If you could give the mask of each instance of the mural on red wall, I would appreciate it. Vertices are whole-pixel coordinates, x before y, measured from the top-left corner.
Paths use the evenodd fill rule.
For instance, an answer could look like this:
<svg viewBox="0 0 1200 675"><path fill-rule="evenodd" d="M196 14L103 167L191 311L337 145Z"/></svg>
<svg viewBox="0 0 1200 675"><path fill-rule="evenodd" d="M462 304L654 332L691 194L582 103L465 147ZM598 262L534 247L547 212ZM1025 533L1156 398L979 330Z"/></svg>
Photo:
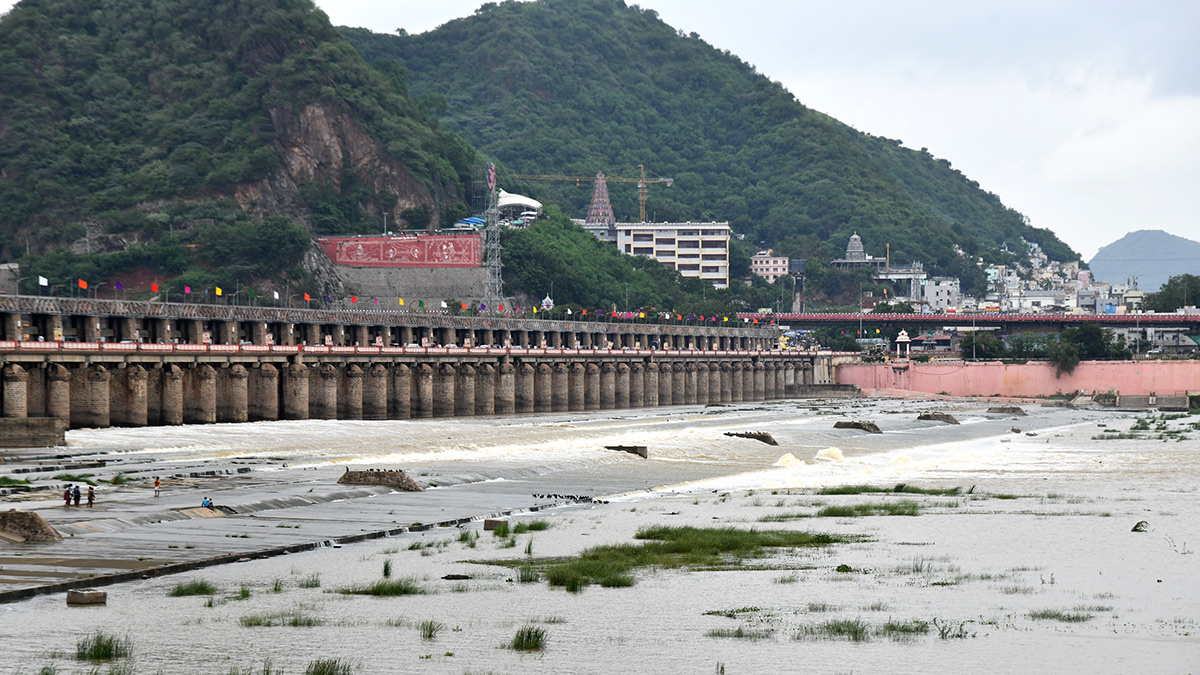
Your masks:
<svg viewBox="0 0 1200 675"><path fill-rule="evenodd" d="M482 265L482 248L480 235L475 234L457 234L453 235L418 235L398 237L371 237L323 238L318 240L334 264L363 267L453 267L457 268L478 267Z"/></svg>

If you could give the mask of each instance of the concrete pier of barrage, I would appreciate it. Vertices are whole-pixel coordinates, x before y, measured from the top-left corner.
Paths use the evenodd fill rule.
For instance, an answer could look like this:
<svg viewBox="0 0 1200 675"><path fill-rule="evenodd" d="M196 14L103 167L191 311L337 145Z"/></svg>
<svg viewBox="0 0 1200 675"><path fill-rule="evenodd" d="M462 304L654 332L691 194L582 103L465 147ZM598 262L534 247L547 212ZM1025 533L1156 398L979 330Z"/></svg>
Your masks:
<svg viewBox="0 0 1200 675"><path fill-rule="evenodd" d="M0 423L49 417L65 421L70 428L313 419L375 420L593 410L751 401L799 396L852 394L858 389L834 385L836 355L775 350L775 327L740 324L736 327L603 321L553 321L363 310L314 310L8 296L0 298Z"/></svg>

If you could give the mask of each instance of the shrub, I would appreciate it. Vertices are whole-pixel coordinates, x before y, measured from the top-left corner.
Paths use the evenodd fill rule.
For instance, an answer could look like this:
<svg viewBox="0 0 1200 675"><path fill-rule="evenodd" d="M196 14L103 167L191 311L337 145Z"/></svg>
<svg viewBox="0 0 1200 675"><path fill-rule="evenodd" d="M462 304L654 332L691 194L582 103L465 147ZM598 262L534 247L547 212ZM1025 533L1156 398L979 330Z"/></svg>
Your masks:
<svg viewBox="0 0 1200 675"><path fill-rule="evenodd" d="M519 651L539 651L544 649L546 634L545 629L534 626L526 625L519 629L510 644L511 649Z"/></svg>
<svg viewBox="0 0 1200 675"><path fill-rule="evenodd" d="M177 584L170 593L170 597L180 597L200 595L214 595L218 589L205 579L196 579Z"/></svg>
<svg viewBox="0 0 1200 675"><path fill-rule="evenodd" d="M77 660L97 661L129 657L132 651L131 641L127 638L120 638L116 636L107 634L98 630L94 633L81 638L77 641L76 656Z"/></svg>

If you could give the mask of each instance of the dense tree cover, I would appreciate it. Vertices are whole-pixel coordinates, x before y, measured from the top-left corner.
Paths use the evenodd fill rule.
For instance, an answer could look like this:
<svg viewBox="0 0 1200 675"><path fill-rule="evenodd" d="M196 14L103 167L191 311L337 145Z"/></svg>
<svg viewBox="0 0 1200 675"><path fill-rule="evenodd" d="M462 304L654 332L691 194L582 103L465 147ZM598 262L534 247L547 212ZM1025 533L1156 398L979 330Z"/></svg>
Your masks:
<svg viewBox="0 0 1200 675"><path fill-rule="evenodd" d="M871 254L879 256L890 242L894 261L920 260L935 272L959 276L967 293L983 286L983 275L969 255L1003 261L1000 245L1019 246L1019 237L1038 242L1053 259L1078 258L1049 231L1037 229L941 159L902 147L898 141L868 136L800 104L791 94L730 53L717 51L694 34L687 37L659 20L654 12L626 6L619 0L542 0L528 3L488 3L474 15L420 35L376 35L361 29L343 29L370 62L399 61L415 94L445 102L442 122L517 173L591 175L602 168L612 175L632 176L638 163L675 181L674 187L651 185L648 214L652 220L728 220L752 248L774 247L777 253L810 260L813 290L837 294L843 274L827 273L824 263L843 254L848 236L858 230ZM569 213L583 215L591 195L590 184L507 181L503 187L562 205ZM608 188L619 220L637 218L636 187L612 182Z"/></svg>
<svg viewBox="0 0 1200 675"><path fill-rule="evenodd" d="M1200 277L1189 273L1170 277L1161 287L1158 292L1149 294L1144 301L1143 308L1149 311L1162 312L1173 312L1177 309L1200 304Z"/></svg>
<svg viewBox="0 0 1200 675"><path fill-rule="evenodd" d="M603 242L571 221L555 207L548 207L546 216L533 226L519 230L506 230L503 235L505 291L536 302L549 293L560 308L618 311L666 311L699 317L776 306L780 298L786 296L785 310L790 308L791 290L787 278L768 285L761 277L749 286L737 281L730 289L715 289L708 283L695 278L684 278L672 269L647 257L622 255L612 244Z"/></svg>
<svg viewBox="0 0 1200 675"><path fill-rule="evenodd" d="M317 102L347 114L434 193L453 203L474 161L474 150L455 135L442 129L406 91L404 73L389 63L368 66L309 0L132 0L101 5L60 0L30 0L17 5L0 23L0 235L1 256L12 259L28 235L36 252L70 242L71 223L95 223L110 231L125 231L153 241L151 218L167 213L162 206L175 200L232 195L234 185L262 179L283 165L279 119L291 109ZM362 220L363 198L349 208L314 189L320 227L333 231L353 230ZM372 198L395 203L396 195L368 195Z"/></svg>
<svg viewBox="0 0 1200 675"><path fill-rule="evenodd" d="M1086 323L1064 329L1060 335L1035 335L1027 333L1009 336L1006 341L987 331L973 331L964 335L960 343L963 357L987 360L1002 358L1025 359L1044 359L1055 365L1057 374L1070 373L1081 360L1128 359L1131 355L1124 338L1096 323Z"/></svg>
<svg viewBox="0 0 1200 675"><path fill-rule="evenodd" d="M93 283L137 270L144 270L162 281L163 289L182 294L184 284L199 289L216 286L250 285L259 280L305 279L307 275L298 264L311 239L308 231L284 216L270 216L258 224L233 203L197 202L170 209L174 214L164 214L181 222L200 221L205 222L190 230L159 232L153 241L110 253L78 254L58 249L43 255L29 255L20 259L22 274L28 277L22 284L23 292L38 293L37 276L44 276L64 294L73 292L78 278ZM155 228L169 229L169 221L153 224Z"/></svg>

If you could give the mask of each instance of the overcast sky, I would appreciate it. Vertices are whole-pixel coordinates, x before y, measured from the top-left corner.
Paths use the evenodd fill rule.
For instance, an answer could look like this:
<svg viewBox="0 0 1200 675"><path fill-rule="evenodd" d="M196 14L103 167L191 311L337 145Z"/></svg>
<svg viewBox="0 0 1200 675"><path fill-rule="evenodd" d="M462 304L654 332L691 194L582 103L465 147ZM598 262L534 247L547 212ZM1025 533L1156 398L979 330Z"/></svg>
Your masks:
<svg viewBox="0 0 1200 675"><path fill-rule="evenodd" d="M820 1L788 0L642 0L635 4L656 10L665 22L738 56L792 92L799 101L865 132L900 140L910 148L928 148L1031 219L1033 225L1051 229L1086 258L1132 229L1159 229L1200 241L1200 1L1156 0L1152 2L1061 0ZM473 13L480 0L316 0L336 25L363 26L379 32L424 32L455 18Z"/></svg>

